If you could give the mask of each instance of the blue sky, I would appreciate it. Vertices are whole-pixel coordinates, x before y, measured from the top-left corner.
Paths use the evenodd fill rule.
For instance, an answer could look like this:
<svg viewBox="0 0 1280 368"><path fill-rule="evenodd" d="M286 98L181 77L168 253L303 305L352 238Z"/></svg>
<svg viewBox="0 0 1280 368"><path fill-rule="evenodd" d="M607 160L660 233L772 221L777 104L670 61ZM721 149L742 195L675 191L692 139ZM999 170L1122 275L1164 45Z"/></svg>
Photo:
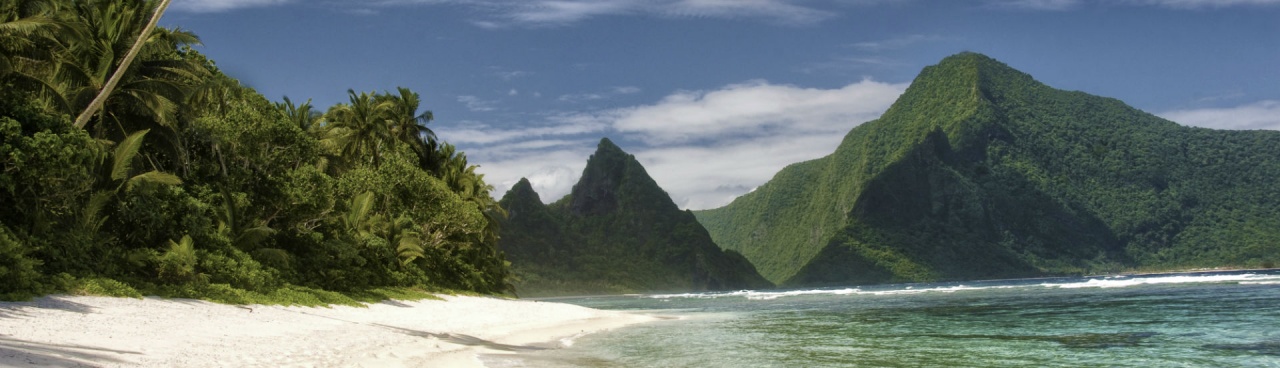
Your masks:
<svg viewBox="0 0 1280 368"><path fill-rule="evenodd" d="M521 177L527 177L547 203L566 195L601 137L608 137L638 158L681 208L715 208L765 182L785 165L830 154L848 129L880 116L922 68L963 50L985 53L1054 87L1121 99L1135 107L1189 125L1226 129L1280 129L1280 0L588 0L175 0L161 24L195 31L205 42L200 48L227 73L276 101L284 96L326 107L346 100L346 90L381 91L403 86L419 92L437 120L429 125L440 137L462 148L501 195Z"/></svg>

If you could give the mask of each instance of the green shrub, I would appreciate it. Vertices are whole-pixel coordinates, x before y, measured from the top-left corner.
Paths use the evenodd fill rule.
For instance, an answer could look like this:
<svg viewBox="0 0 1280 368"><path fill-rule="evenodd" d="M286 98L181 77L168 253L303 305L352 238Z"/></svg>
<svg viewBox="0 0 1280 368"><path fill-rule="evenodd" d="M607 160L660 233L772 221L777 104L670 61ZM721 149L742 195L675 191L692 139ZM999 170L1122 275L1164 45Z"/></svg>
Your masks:
<svg viewBox="0 0 1280 368"><path fill-rule="evenodd" d="M199 261L197 269L202 274L206 275L211 283L217 283L228 284L234 287L254 291L271 290L277 288L282 282L278 273L269 268L265 268L257 261L244 252L237 249L232 248L225 251L211 251L197 250Z"/></svg>
<svg viewBox="0 0 1280 368"><path fill-rule="evenodd" d="M35 294L41 287L40 281L41 275L38 269L41 261L27 257L31 249L20 241L15 234L11 232L7 226L0 225L0 300L17 300L26 299Z"/></svg>
<svg viewBox="0 0 1280 368"><path fill-rule="evenodd" d="M159 277L163 280L174 282L181 282L194 280L196 275L195 267L197 260L193 242L190 236L184 235L179 242L168 240L168 250L156 259L158 264L157 268Z"/></svg>
<svg viewBox="0 0 1280 368"><path fill-rule="evenodd" d="M71 281L66 291L70 294L75 295L91 295L100 296L119 297L142 298L142 294L132 286L116 280L105 278L87 278Z"/></svg>

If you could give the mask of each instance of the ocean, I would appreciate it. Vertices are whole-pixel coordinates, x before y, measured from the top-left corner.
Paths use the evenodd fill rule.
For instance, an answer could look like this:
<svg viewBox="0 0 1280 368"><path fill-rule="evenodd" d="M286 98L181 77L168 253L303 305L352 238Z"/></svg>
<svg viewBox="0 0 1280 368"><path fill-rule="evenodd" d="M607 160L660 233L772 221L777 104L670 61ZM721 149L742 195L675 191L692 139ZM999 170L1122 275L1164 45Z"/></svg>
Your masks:
<svg viewBox="0 0 1280 368"><path fill-rule="evenodd" d="M482 358L489 367L1096 367L1280 367L1280 270L1266 270L985 281L782 290L558 298L553 301L603 309L631 311L664 317L661 321L563 340L564 348Z"/></svg>

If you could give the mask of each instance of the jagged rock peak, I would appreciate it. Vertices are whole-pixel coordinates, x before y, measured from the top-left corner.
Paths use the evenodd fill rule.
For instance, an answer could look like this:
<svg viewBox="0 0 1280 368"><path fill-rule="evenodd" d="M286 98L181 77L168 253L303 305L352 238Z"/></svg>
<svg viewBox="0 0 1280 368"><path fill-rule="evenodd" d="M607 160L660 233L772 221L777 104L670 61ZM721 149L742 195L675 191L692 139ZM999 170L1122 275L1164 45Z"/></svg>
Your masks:
<svg viewBox="0 0 1280 368"><path fill-rule="evenodd" d="M540 201L540 197L532 187L532 185L527 178L522 177L508 192L507 196L514 196L517 198L522 198L531 197L536 200Z"/></svg>
<svg viewBox="0 0 1280 368"><path fill-rule="evenodd" d="M577 215L596 215L614 211L618 206L617 190L623 179L628 165L635 159L607 138L602 138L595 153L590 157L584 170L582 176L572 189L570 206L573 213Z"/></svg>

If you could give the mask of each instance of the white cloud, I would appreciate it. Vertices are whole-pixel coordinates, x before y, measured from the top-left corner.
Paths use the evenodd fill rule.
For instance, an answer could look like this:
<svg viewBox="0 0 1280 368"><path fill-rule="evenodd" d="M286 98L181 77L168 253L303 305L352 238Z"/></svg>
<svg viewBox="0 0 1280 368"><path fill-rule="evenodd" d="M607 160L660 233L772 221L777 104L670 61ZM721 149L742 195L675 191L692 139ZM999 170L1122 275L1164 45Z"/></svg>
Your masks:
<svg viewBox="0 0 1280 368"><path fill-rule="evenodd" d="M614 123L614 128L623 133L633 133L646 142L657 145L739 137L775 137L780 134L813 133L821 134L840 133L853 127L843 122L871 120L881 114L904 89L906 85L895 85L866 80L837 89L814 89L756 81L733 85L712 92L679 92L668 96L655 105L630 108Z"/></svg>
<svg viewBox="0 0 1280 368"><path fill-rule="evenodd" d="M383 0L375 3L382 6L427 5L446 4L471 7L487 15L486 19L472 20L476 26L489 29L498 29L512 27L546 27L565 26L594 18L610 16L648 16L677 18L757 19L775 23L797 25L817 23L835 16L832 12L796 4L798 0Z"/></svg>
<svg viewBox="0 0 1280 368"><path fill-rule="evenodd" d="M497 30L505 28L503 24L496 22L492 21L478 20L474 20L470 22L475 26L486 29Z"/></svg>
<svg viewBox="0 0 1280 368"><path fill-rule="evenodd" d="M855 72L861 72L870 69L889 69L902 67L908 64L895 60L878 56L848 56L835 58L831 60L806 64L798 68L798 71L808 74L847 74Z"/></svg>
<svg viewBox="0 0 1280 368"><path fill-rule="evenodd" d="M487 112L496 110L496 102L494 101L484 100L472 95L462 95L457 97L457 101L464 104L469 110L477 112Z"/></svg>
<svg viewBox="0 0 1280 368"><path fill-rule="evenodd" d="M551 113L534 126L507 130L478 123L437 128L437 135L462 147L495 187L495 196L500 196L521 177L528 177L544 201L555 201L567 194L600 138L608 136L638 159L681 208L698 209L718 207L762 184L786 165L831 154L848 130L883 113L905 89L907 84L890 84L866 80L833 89L805 88L754 81L701 92L678 91L650 105L593 111Z"/></svg>
<svg viewBox="0 0 1280 368"><path fill-rule="evenodd" d="M538 124L527 124L515 129L508 128L504 129L490 126L486 124L474 122L465 122L457 127L440 127L436 129L436 133L448 141L458 145L488 145L500 143L508 146L511 142L548 139L558 139L568 136L574 136L592 134L601 134L608 128L608 124L600 117L592 114L582 113L560 113L545 117L545 122Z"/></svg>
<svg viewBox="0 0 1280 368"><path fill-rule="evenodd" d="M875 41L866 41L853 44L855 48L866 51L879 51L891 49L898 49L921 43L939 41L945 38L935 35L930 35L914 34Z"/></svg>
<svg viewBox="0 0 1280 368"><path fill-rule="evenodd" d="M177 0L172 2L172 10L180 12L204 13L219 12L245 8L282 5L290 2L293 0Z"/></svg>
<svg viewBox="0 0 1280 368"><path fill-rule="evenodd" d="M493 70L493 75L505 81L508 81L529 76L531 73L526 71L516 70L509 70L497 67L489 67Z"/></svg>
<svg viewBox="0 0 1280 368"><path fill-rule="evenodd" d="M485 175L485 181L495 186L492 195L499 199L521 178L527 178L544 203L548 203L558 200L568 194L580 176L588 158L595 148L595 140L585 140L547 150L531 150L515 148L488 148L476 151L467 151L470 162L481 165L477 170ZM492 150L502 151L497 158L488 156Z"/></svg>
<svg viewBox="0 0 1280 368"><path fill-rule="evenodd" d="M1114 3L1143 6L1154 6L1178 9L1220 8L1240 6L1275 6L1280 5L1280 0L1092 0L1088 1L1084 0L988 0L988 5L1001 8L1008 8L1049 11L1057 11L1070 10L1085 3L1105 4Z"/></svg>
<svg viewBox="0 0 1280 368"><path fill-rule="evenodd" d="M678 206L688 209L706 209L719 207L765 183L779 171L788 165L825 156L833 152L847 131L863 121L845 121L840 124L846 132L823 134L798 134L778 137L735 140L711 145L682 145L641 149L634 153L652 177L667 191Z"/></svg>
<svg viewBox="0 0 1280 368"><path fill-rule="evenodd" d="M988 3L996 7L1033 10L1054 11L1059 11L1071 9L1080 4L1081 0L992 0Z"/></svg>
<svg viewBox="0 0 1280 368"><path fill-rule="evenodd" d="M558 200L571 192L573 186L579 178L581 172L585 167L585 158L581 163L575 166L543 166L526 176L534 190L541 196L546 196L541 200L547 202ZM505 183L502 184L508 189L515 184L515 182Z"/></svg>
<svg viewBox="0 0 1280 368"><path fill-rule="evenodd" d="M510 89L507 94L510 96L516 96L520 93L519 92L518 90L513 88L514 89Z"/></svg>
<svg viewBox="0 0 1280 368"><path fill-rule="evenodd" d="M807 24L816 23L834 16L831 12L800 6L787 1L779 0L678 0L661 7L663 12L678 16L697 17L732 18L762 18L782 23L795 24Z"/></svg>
<svg viewBox="0 0 1280 368"><path fill-rule="evenodd" d="M1217 8L1236 6L1273 6L1280 5L1280 0L1130 0L1131 3L1147 5L1152 5L1180 9Z"/></svg>
<svg viewBox="0 0 1280 368"><path fill-rule="evenodd" d="M701 209L718 207L762 184L787 165L824 156L833 152L848 131L859 124L879 117L906 88L907 84L890 84L865 80L836 89L814 89L756 81L733 85L709 92L680 92L668 96L656 104L626 109L614 122L615 129L649 145L634 153L654 178L682 208Z"/></svg>
<svg viewBox="0 0 1280 368"><path fill-rule="evenodd" d="M632 86L622 86L618 87L614 87L608 92L591 93L569 94L562 95L557 99L562 102L577 103L608 99L617 96L639 93L642 89Z"/></svg>
<svg viewBox="0 0 1280 368"><path fill-rule="evenodd" d="M564 24L577 22L587 18L603 15L619 15L634 11L642 3L634 0L547 0L522 2L518 5L508 9L507 16L520 23L537 24Z"/></svg>
<svg viewBox="0 0 1280 368"><path fill-rule="evenodd" d="M588 101L600 100L606 98L605 95L597 93L584 93L582 94L568 94L562 95L557 99L562 102L577 103Z"/></svg>
<svg viewBox="0 0 1280 368"><path fill-rule="evenodd" d="M1224 108L1211 108L1180 110L1165 112L1158 115L1166 119L1185 125L1217 129L1244 130L1255 130L1259 129L1274 130L1280 130L1280 100L1264 100L1249 104Z"/></svg>

